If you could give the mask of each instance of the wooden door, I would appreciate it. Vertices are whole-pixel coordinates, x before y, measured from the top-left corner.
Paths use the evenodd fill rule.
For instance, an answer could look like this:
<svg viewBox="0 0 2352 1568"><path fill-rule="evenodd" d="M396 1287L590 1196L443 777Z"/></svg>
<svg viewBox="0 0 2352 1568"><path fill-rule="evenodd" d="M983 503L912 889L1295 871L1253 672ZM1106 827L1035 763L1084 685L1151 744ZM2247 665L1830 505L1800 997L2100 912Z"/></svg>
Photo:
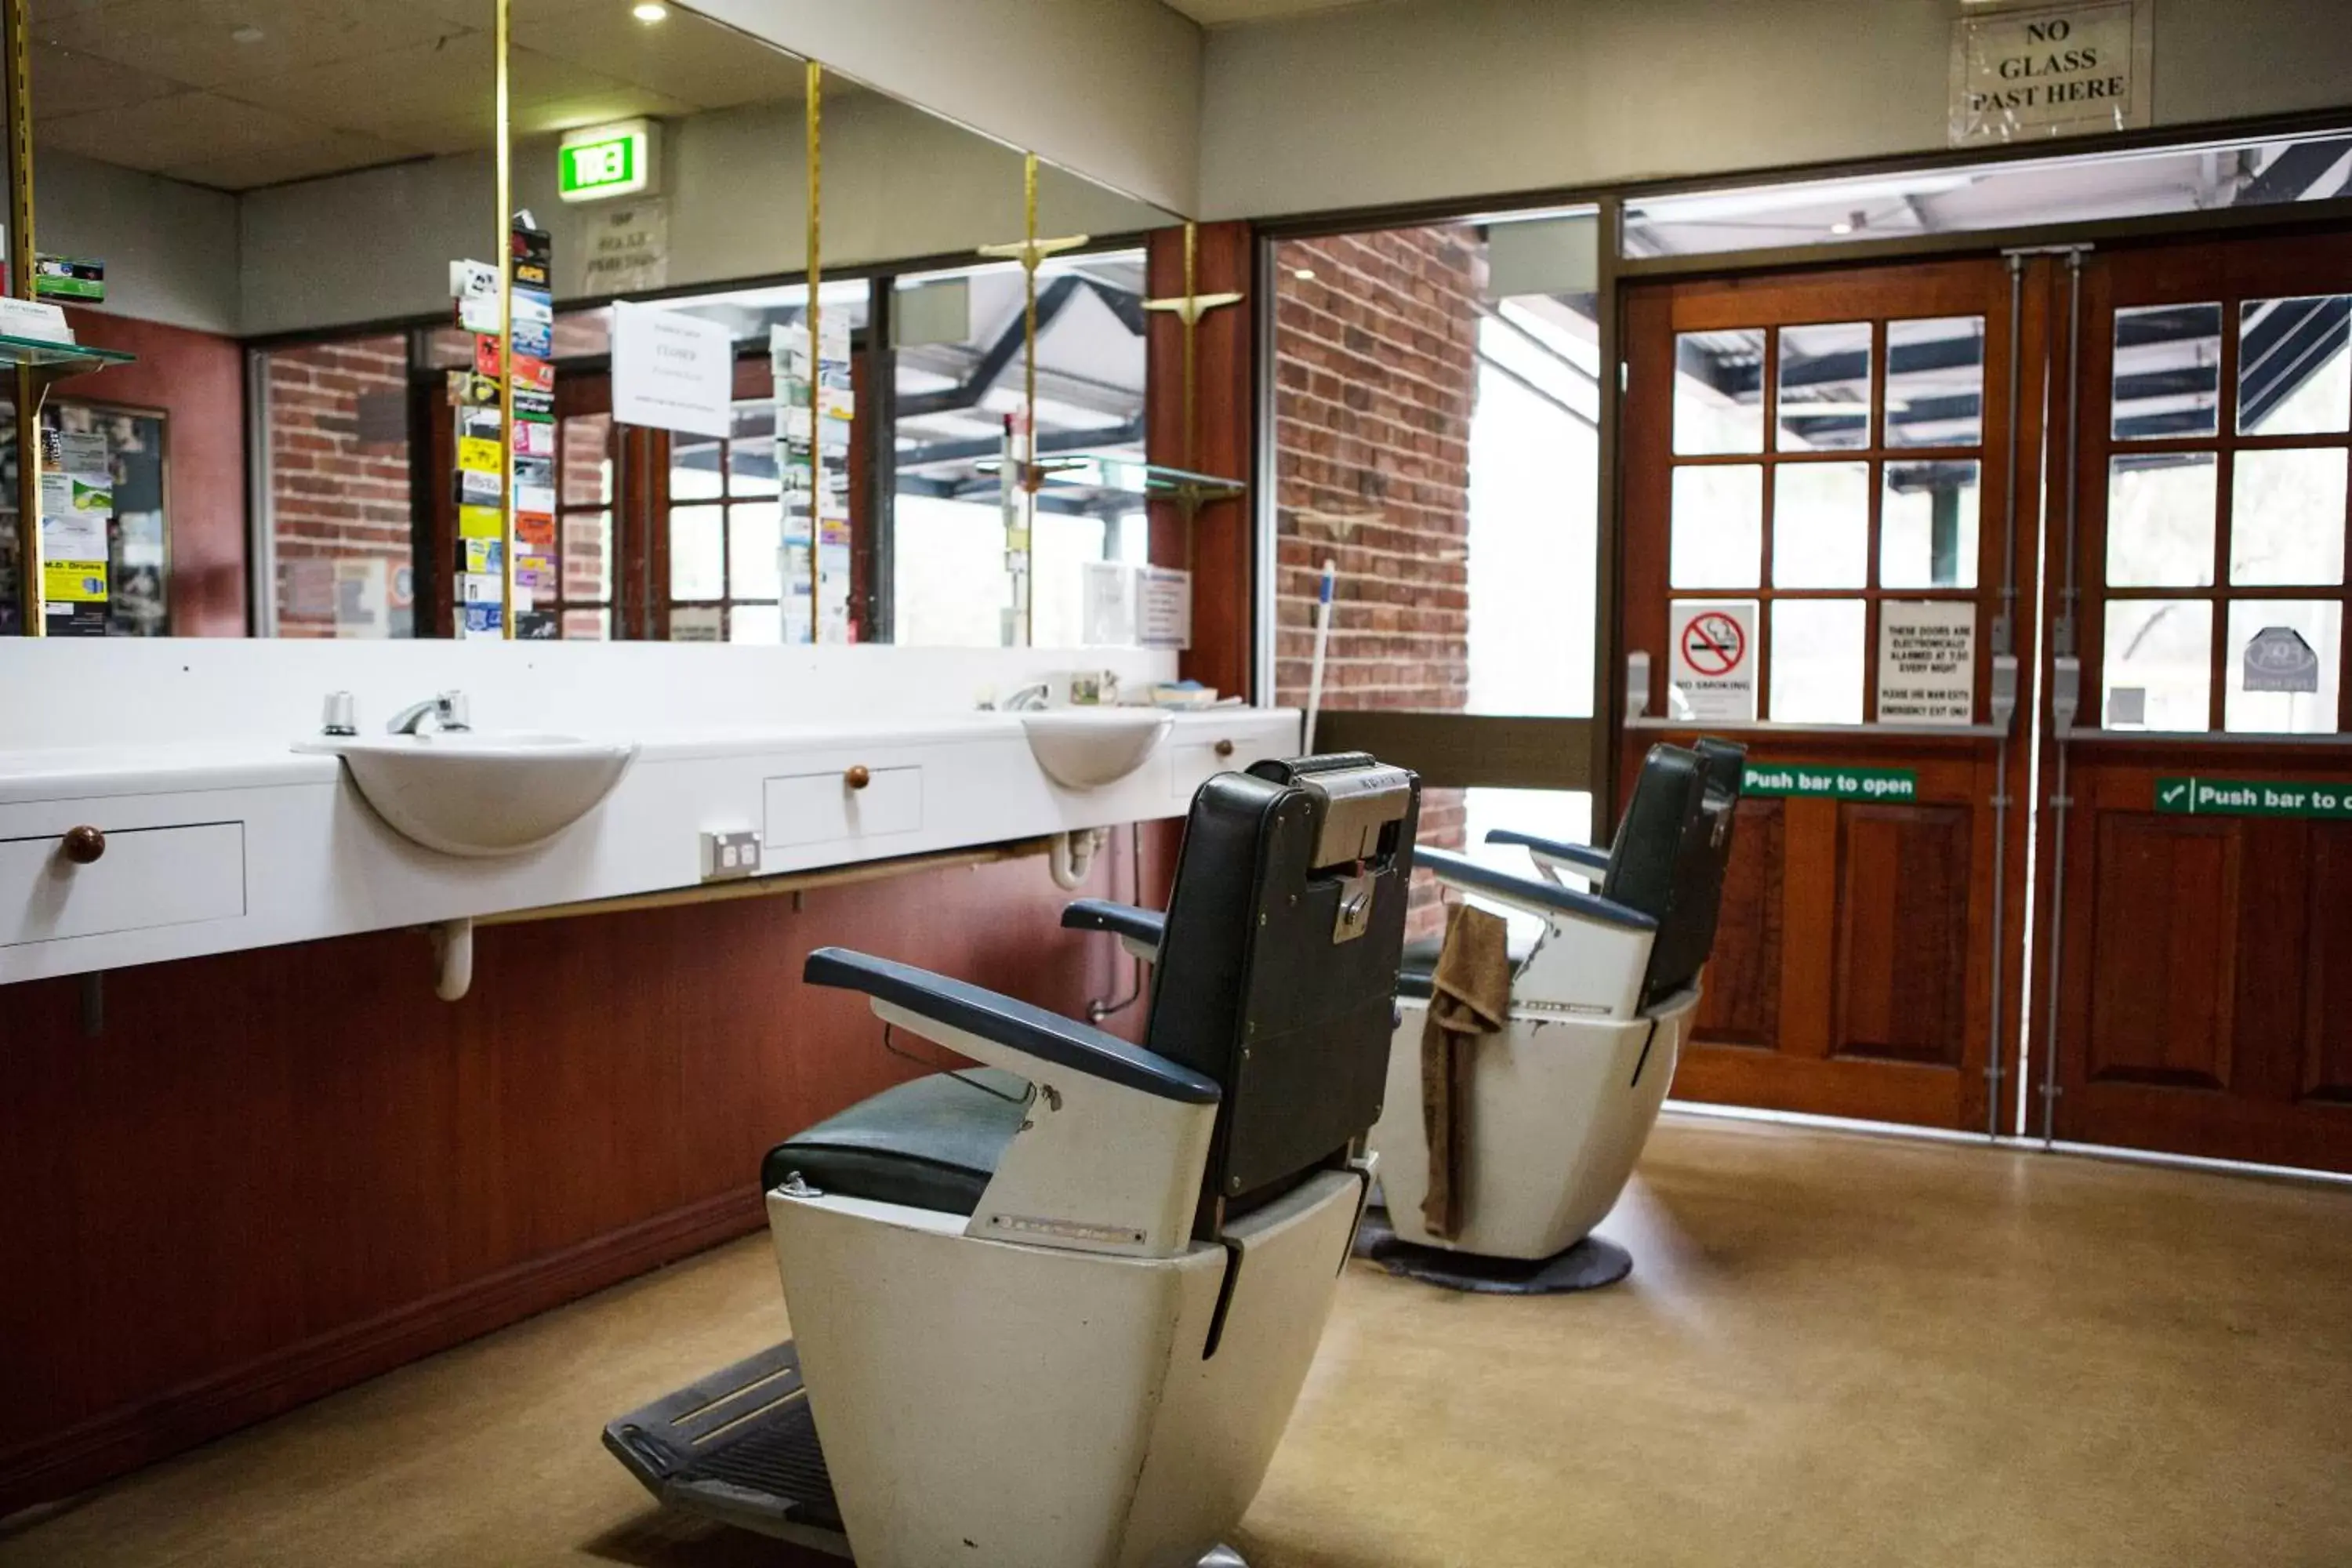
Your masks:
<svg viewBox="0 0 2352 1568"><path fill-rule="evenodd" d="M1979 1131L2007 1124L2010 1101L1989 1073L2009 1055L2020 984L2025 832L2021 811L2028 749L1992 734L1992 658L1997 637L2031 659L2031 617L2007 616L2006 588L2031 584L2036 497L2011 482L2015 452L2038 450L2041 405L2012 391L2042 384L2040 269L1991 258L1663 285L1628 291L1620 652L1648 656L1643 717L1630 720L1619 760L1627 784L1649 742L1714 731L1748 743L1752 766L1696 1039L1685 1050L1672 1092L1689 1099ZM1948 605L1972 621L1973 709L1958 725L1879 724L1878 639L1883 620L1923 603ZM1703 602L1747 608L1754 721L1676 719L1669 667L1674 629ZM1798 786L1781 794L1758 787L1764 773Z"/></svg>
<svg viewBox="0 0 2352 1568"><path fill-rule="evenodd" d="M2157 246L2082 259L2079 422L2074 443L2059 441L2052 489L2078 509L2072 579L2065 574L2063 514L2053 515L2050 617L2059 626L2077 589L2082 710L2074 735L2050 742L2042 767L2050 786L2040 901L2053 912L2055 948L2041 951L2034 1068L2046 1078L2042 1128L2058 1139L2352 1171L2352 751L2344 729L2347 490L2352 437L2352 237L2339 235Z"/></svg>

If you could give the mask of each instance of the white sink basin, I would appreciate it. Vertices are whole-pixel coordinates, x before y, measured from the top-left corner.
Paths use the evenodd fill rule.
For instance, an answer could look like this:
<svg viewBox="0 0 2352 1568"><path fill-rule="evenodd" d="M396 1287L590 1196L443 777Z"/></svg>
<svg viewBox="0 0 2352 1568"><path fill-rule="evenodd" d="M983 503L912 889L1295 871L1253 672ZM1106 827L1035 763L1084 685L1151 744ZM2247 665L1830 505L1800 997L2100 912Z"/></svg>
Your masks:
<svg viewBox="0 0 2352 1568"><path fill-rule="evenodd" d="M331 740L303 748L340 754L363 797L393 828L416 843L450 855L482 858L517 854L545 842L594 809L613 790L636 752L635 744L533 732L436 731L418 734Z"/></svg>
<svg viewBox="0 0 2352 1568"><path fill-rule="evenodd" d="M1146 708L1070 708L1021 712L1020 716L1033 753L1046 774L1056 783L1072 789L1092 789L1111 784L1133 773L1150 756L1173 722L1171 713Z"/></svg>

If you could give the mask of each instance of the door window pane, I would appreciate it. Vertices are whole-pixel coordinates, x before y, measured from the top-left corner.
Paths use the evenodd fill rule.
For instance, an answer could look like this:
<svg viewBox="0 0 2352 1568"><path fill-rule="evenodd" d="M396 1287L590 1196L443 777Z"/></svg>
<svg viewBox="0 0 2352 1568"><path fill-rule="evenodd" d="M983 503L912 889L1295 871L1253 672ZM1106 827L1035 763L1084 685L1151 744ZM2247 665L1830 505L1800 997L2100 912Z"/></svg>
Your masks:
<svg viewBox="0 0 2352 1568"><path fill-rule="evenodd" d="M690 439L682 436L673 439L669 493L673 502L719 499L724 492L724 480L720 467L721 446L718 441Z"/></svg>
<svg viewBox="0 0 2352 1568"><path fill-rule="evenodd" d="M778 495L781 489L774 451L774 403L766 399L734 404L731 413L731 437L727 454L729 492L736 497Z"/></svg>
<svg viewBox="0 0 2352 1568"><path fill-rule="evenodd" d="M725 597L722 507L713 506L674 507L670 514L669 542L672 598L681 600L714 600ZM710 448L715 458L717 447Z"/></svg>
<svg viewBox="0 0 2352 1568"><path fill-rule="evenodd" d="M1857 449L1870 445L1872 328L1868 322L1784 327L1779 334L1778 448L1784 450Z"/></svg>
<svg viewBox="0 0 2352 1568"><path fill-rule="evenodd" d="M2340 601L2241 600L2230 605L2225 676L2225 729L2234 731L2328 733L2337 730L2339 656L2342 611ZM2263 689L2247 690L2246 651L2259 636L2264 646L2257 679ZM2274 686L2299 686L2308 683L2316 688L2309 691L2268 689Z"/></svg>
<svg viewBox="0 0 2352 1568"><path fill-rule="evenodd" d="M1974 587L1978 580L1980 498L1980 463L1975 459L1936 462L1887 463L1882 506L1880 581L1887 588Z"/></svg>
<svg viewBox="0 0 2352 1568"><path fill-rule="evenodd" d="M1759 583L1763 469L1761 465L1684 466L1673 469L1669 581L1674 588L1753 588Z"/></svg>
<svg viewBox="0 0 2352 1568"><path fill-rule="evenodd" d="M772 599L780 597L781 572L778 553L782 543L781 508L775 503L737 503L730 509L729 532L730 595L738 599Z"/></svg>
<svg viewBox="0 0 2352 1568"><path fill-rule="evenodd" d="M2200 731L2209 728L2213 605L2208 600L2116 600L2106 605L2103 681L2105 727Z"/></svg>
<svg viewBox="0 0 2352 1568"><path fill-rule="evenodd" d="M2241 307L2238 427L2242 434L2277 436L2346 432L2352 409L2352 299L2335 296L2247 300Z"/></svg>
<svg viewBox="0 0 2352 1568"><path fill-rule="evenodd" d="M1870 466L1865 463L1806 463L1780 464L1774 476L1773 581L1777 587L1816 588L1864 587L1867 585Z"/></svg>
<svg viewBox="0 0 2352 1568"><path fill-rule="evenodd" d="M2118 440L2210 436L2217 434L2221 306L2211 303L2117 310L2115 321L2112 434Z"/></svg>
<svg viewBox="0 0 2352 1568"><path fill-rule="evenodd" d="M2208 586L2212 584L2216 495L2216 462L2211 452L2160 457L2120 457L2111 459L2107 522L2106 582L2116 586Z"/></svg>
<svg viewBox="0 0 2352 1568"><path fill-rule="evenodd" d="M1887 326L1887 381L1885 405L1885 446L1895 447L1979 446L1982 441L1985 320L1981 315L1888 321Z"/></svg>
<svg viewBox="0 0 2352 1568"><path fill-rule="evenodd" d="M2232 482L2230 575L2232 584L2336 584L2343 583L2347 488L2347 450L2337 447L2277 450L2242 450L2235 456Z"/></svg>
<svg viewBox="0 0 2352 1568"><path fill-rule="evenodd" d="M1765 334L1760 329L1679 334L1676 339L1676 370L1675 388L1675 450L1679 456L1761 452L1762 448L1762 373Z"/></svg>
<svg viewBox="0 0 2352 1568"><path fill-rule="evenodd" d="M1864 601L1857 600L1781 600L1770 605L1769 719L1777 722L1858 723L1863 720L1866 608Z"/></svg>
<svg viewBox="0 0 2352 1568"><path fill-rule="evenodd" d="M729 612L729 642L750 644L779 644L783 638L780 606L773 605L735 605Z"/></svg>

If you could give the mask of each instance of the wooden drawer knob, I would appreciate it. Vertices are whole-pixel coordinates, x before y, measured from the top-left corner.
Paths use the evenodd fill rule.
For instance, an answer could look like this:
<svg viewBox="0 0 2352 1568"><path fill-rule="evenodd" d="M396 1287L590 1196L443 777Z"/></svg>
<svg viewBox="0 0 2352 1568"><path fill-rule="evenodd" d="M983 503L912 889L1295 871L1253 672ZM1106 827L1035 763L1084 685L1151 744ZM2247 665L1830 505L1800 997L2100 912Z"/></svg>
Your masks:
<svg viewBox="0 0 2352 1568"><path fill-rule="evenodd" d="M869 768L863 764L855 764L846 770L844 776L845 785L852 790L863 790L871 783L871 773Z"/></svg>
<svg viewBox="0 0 2352 1568"><path fill-rule="evenodd" d="M87 865L98 861L105 852L106 841L103 832L97 827L86 825L72 827L64 834L61 842L61 851L66 860L78 865Z"/></svg>
<svg viewBox="0 0 2352 1568"><path fill-rule="evenodd" d="M1228 739L1216 742L1213 748L1214 754L1220 758L1230 758L1234 753L1235 749L1234 742Z"/></svg>

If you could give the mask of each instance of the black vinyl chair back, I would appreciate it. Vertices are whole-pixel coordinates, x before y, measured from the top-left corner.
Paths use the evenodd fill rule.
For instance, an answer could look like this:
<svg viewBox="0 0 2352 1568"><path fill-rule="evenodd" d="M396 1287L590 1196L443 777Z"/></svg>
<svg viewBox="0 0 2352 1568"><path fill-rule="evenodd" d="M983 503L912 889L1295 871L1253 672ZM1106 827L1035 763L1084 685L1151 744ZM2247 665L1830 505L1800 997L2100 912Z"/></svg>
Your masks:
<svg viewBox="0 0 2352 1568"><path fill-rule="evenodd" d="M1727 742L1708 740L1695 750L1666 744L1654 745L1646 756L1612 849L1610 868L1601 889L1602 896L1658 920L1640 999L1644 1007L1696 982L1710 953L1718 920L1724 871L1731 847L1735 809L1744 769L1744 750Z"/></svg>
<svg viewBox="0 0 2352 1568"><path fill-rule="evenodd" d="M1417 777L1361 753L1339 753L1217 774L1192 799L1157 963L1144 1045L1216 1080L1223 1089L1195 1234L1213 1240L1224 1220L1275 1196L1343 1153L1376 1121L1383 1096L1420 794ZM1396 813L1356 838L1350 827L1375 795ZM1328 864L1327 822L1350 838L1346 858ZM1345 904L1361 932L1339 940Z"/></svg>

